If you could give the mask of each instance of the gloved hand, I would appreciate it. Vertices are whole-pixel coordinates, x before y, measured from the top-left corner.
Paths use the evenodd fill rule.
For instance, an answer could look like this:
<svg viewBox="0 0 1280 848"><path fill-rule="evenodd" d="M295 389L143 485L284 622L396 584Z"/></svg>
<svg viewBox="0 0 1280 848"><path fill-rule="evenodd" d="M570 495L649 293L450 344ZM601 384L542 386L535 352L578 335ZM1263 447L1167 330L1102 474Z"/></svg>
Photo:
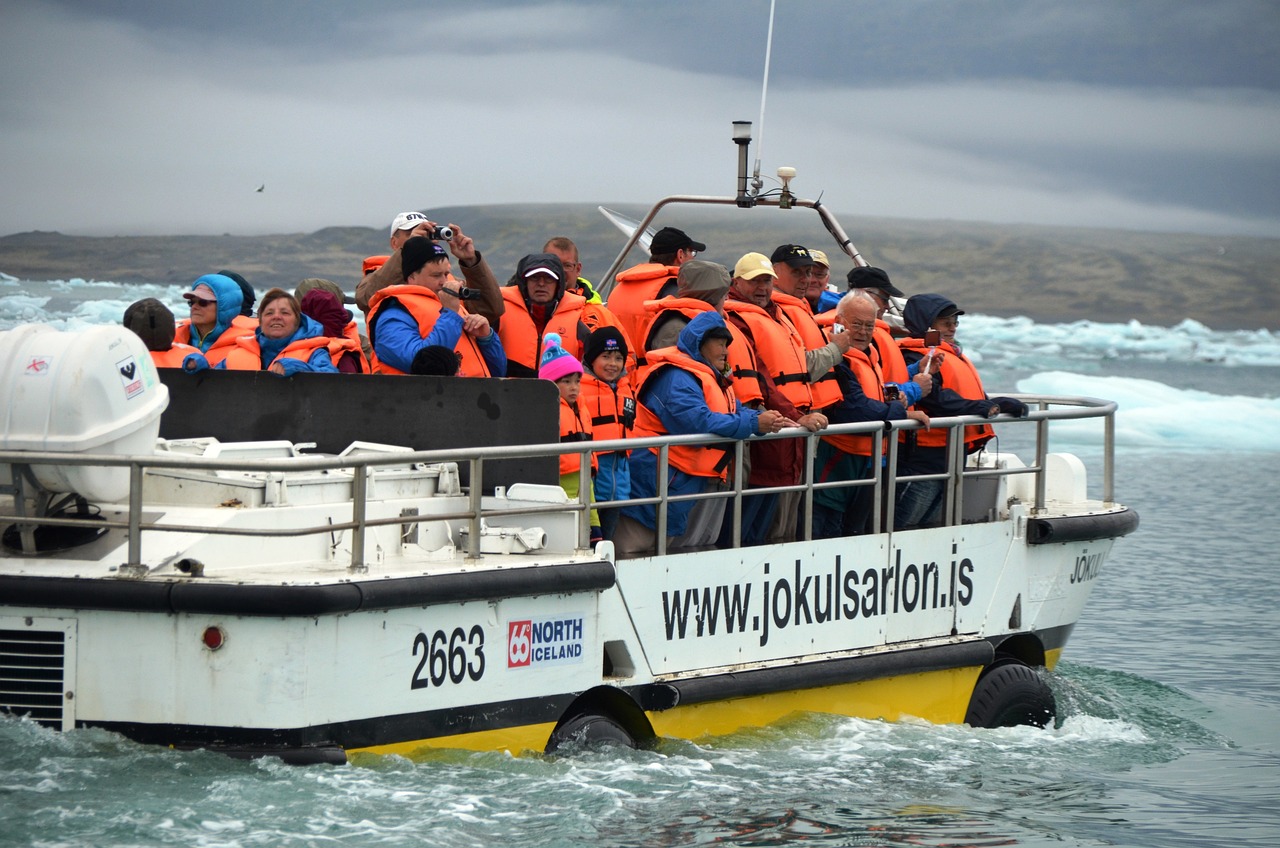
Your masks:
<svg viewBox="0 0 1280 848"><path fill-rule="evenodd" d="M210 369L210 364L206 358L202 353L194 352L185 356L182 363L183 370L190 372L196 372Z"/></svg>
<svg viewBox="0 0 1280 848"><path fill-rule="evenodd" d="M1026 418L1030 411L1028 405L1021 401L1010 397L995 397L990 399L997 404L999 412L1013 415L1018 418Z"/></svg>

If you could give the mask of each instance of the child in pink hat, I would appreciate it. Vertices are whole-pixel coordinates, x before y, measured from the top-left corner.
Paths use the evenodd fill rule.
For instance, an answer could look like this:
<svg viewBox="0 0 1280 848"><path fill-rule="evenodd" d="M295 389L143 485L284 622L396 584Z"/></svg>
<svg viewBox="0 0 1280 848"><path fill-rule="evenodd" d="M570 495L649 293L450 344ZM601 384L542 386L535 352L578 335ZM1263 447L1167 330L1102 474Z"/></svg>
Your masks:
<svg viewBox="0 0 1280 848"><path fill-rule="evenodd" d="M562 347L561 337L555 332L544 335L544 346L538 373L539 378L554 381L560 394L560 442L592 441L593 436L590 418L582 415L579 405L583 365ZM571 500L577 500L579 491L581 454L574 452L559 455L560 484ZM603 538L598 515L594 509L590 513L591 529L591 540L593 544ZM597 465L594 453L591 459L593 473ZM588 488L588 499L594 501L593 492Z"/></svg>

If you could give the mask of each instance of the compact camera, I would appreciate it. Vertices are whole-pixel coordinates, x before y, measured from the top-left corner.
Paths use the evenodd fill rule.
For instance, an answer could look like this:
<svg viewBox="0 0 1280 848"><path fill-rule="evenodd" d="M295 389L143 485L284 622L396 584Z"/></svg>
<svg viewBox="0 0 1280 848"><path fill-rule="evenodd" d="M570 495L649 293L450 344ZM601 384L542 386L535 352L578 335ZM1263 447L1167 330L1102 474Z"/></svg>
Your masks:
<svg viewBox="0 0 1280 848"><path fill-rule="evenodd" d="M454 236L454 230L448 226L438 226L426 233L426 237L433 240L450 241Z"/></svg>
<svg viewBox="0 0 1280 848"><path fill-rule="evenodd" d="M883 384L883 394L885 402L900 401L901 399L901 393L897 384Z"/></svg>

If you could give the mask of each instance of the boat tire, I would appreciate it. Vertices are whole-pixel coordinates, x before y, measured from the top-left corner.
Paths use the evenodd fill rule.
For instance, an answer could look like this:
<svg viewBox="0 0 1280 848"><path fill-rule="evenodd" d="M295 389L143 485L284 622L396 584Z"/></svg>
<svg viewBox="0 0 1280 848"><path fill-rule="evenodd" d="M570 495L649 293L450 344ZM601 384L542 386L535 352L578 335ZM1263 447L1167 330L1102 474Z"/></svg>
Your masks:
<svg viewBox="0 0 1280 848"><path fill-rule="evenodd" d="M612 717L596 713L580 713L562 724L553 731L546 747L546 753L554 753L568 746L598 747L614 745L633 749L637 747L636 741L628 730Z"/></svg>
<svg viewBox="0 0 1280 848"><path fill-rule="evenodd" d="M1056 715L1056 700L1048 685L1033 668L1015 660L994 664L984 671L976 683L965 717L965 723L976 728L994 728L1024 725L1044 727L1053 722Z"/></svg>

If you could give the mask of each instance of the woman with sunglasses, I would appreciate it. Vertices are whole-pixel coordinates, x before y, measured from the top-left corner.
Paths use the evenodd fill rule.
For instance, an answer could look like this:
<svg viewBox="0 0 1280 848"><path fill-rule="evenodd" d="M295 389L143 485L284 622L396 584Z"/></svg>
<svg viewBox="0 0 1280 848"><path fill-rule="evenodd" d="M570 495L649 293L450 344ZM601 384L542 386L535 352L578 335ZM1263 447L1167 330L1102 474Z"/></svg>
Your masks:
<svg viewBox="0 0 1280 848"><path fill-rule="evenodd" d="M183 296L190 306L190 318L177 323L174 341L196 347L209 367L220 363L233 348L237 336L253 333L259 324L255 319L240 315L243 298L241 289L235 281L221 274L207 274L197 279ZM184 361L183 367L189 370L199 370L198 366L193 369Z"/></svg>
<svg viewBox="0 0 1280 848"><path fill-rule="evenodd" d="M295 296L278 288L273 288L265 294L259 304L257 329L251 334L236 336L233 347L217 368L231 370L266 370L285 377L300 372L339 373L338 362L345 354L358 352L359 342L348 338L325 336L323 324L303 313Z"/></svg>

